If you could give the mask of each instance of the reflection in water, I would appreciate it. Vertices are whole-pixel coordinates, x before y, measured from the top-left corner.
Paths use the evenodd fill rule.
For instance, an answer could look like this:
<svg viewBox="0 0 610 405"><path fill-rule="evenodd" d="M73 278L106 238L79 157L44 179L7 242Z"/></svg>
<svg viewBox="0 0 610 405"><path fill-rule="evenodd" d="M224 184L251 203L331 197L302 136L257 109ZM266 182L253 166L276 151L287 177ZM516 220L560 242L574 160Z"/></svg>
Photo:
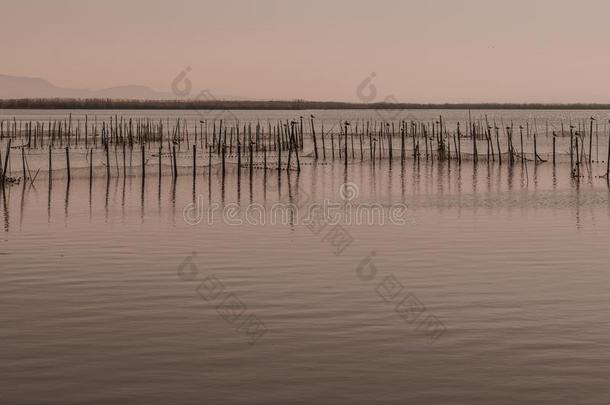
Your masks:
<svg viewBox="0 0 610 405"><path fill-rule="evenodd" d="M89 185L88 201L89 213L89 222L91 222L92 218L92 201L93 183L93 179L91 175L90 174ZM89 158L92 160L92 157Z"/></svg>
<svg viewBox="0 0 610 405"><path fill-rule="evenodd" d="M208 204L211 205L212 201L212 179L211 172L208 172L208 181L207 185L208 195Z"/></svg>
<svg viewBox="0 0 610 405"><path fill-rule="evenodd" d="M575 185L575 204L576 214L575 212L576 227L579 231L581 228L581 215L580 211L581 207L581 188L580 179L575 179L574 183Z"/></svg>
<svg viewBox="0 0 610 405"><path fill-rule="evenodd" d="M608 188L607 200L608 202L608 217L610 220L610 176L608 177L606 177L606 185ZM610 165L610 162L608 162L609 163Z"/></svg>
<svg viewBox="0 0 610 405"><path fill-rule="evenodd" d="M121 201L121 208L122 220L123 224L125 220L125 208L126 200L125 202L126 190L126 176L122 176Z"/></svg>
<svg viewBox="0 0 610 405"><path fill-rule="evenodd" d="M316 395L330 403L356 403L363 398L387 398L387 402L429 404L452 402L458 404L527 403L531 394L549 393L570 403L583 402L580 393L593 403L609 403L606 396L589 397L606 389L605 349L609 346L607 316L610 306L607 294L610 228L610 182L594 176L605 172L603 165L583 163L581 179L571 179L569 162L536 163L532 160L473 162L465 152L463 160L439 161L432 156L387 159L387 138L375 139L375 146L344 166L342 136L326 134L326 147L318 164L301 154L302 172L237 168L230 157L222 177L218 157L204 167L201 181L183 175L180 181L160 172L157 188L139 177L140 170L131 170L131 146L120 171L115 147L112 177L105 174L91 183L76 168L69 186L58 169L54 180L49 179L46 199L32 185L7 186L0 203L4 230L0 254L0 297L9 304L2 319L0 356L8 372L3 376L9 395L22 395L33 387L40 396L55 398L59 381L87 387L87 394L115 403L148 402L146 395L161 387L166 394L157 401L170 403L176 392L189 396L183 403L203 403L242 403L244 390L234 390L240 382L259 403L279 403L301 388L315 385ZM190 227L182 219L183 206L205 200L196 193L208 193L207 204L257 202L268 208L278 201L300 204L303 194L314 201L344 202L337 191L345 181L358 185L358 203L404 201L416 221L406 226L348 227L356 243L340 257L333 256L318 236L301 226L296 211L289 212L288 226L230 227L223 223ZM255 347L240 347L239 337L219 319L216 306L206 306L193 285L178 280L174 271L183 254L197 249L207 275L216 274L269 324L270 333ZM449 332L432 348L380 296L379 284L392 275L449 326ZM367 285L354 277L354 269L369 249L377 252L378 277ZM75 394L64 403L80 403L92 398ZM428 126L430 146L441 129ZM469 134L460 140L464 151L472 149ZM485 366L465 370L464 358ZM566 161L569 138L558 145ZM129 390L107 389L128 381ZM385 397L387 387L402 395ZM514 392L515 385L528 386L532 389ZM420 138L422 152L429 149L427 141ZM212 384L202 385L202 372ZM18 227L13 219L18 208Z"/></svg>
<svg viewBox="0 0 610 405"><path fill-rule="evenodd" d="M242 172L241 151L241 146L238 139L238 143L237 147L239 152L239 157L236 168L237 186L236 184L237 190L237 196L238 204L241 200L241 180Z"/></svg>
<svg viewBox="0 0 610 405"><path fill-rule="evenodd" d="M171 205L172 223L175 224L176 222L176 194L178 179L177 181L178 176L176 176L172 178L171 191L170 197Z"/></svg>
<svg viewBox="0 0 610 405"><path fill-rule="evenodd" d="M405 198L405 167L403 162L401 160L401 171L400 178L401 188L400 186L401 194L401 202L404 203L405 203L406 199Z"/></svg>
<svg viewBox="0 0 610 405"><path fill-rule="evenodd" d="M113 198L109 198L110 204L114 207L118 200L120 196L119 189L120 186L121 188L120 177L112 177L111 180L113 188L113 192L109 195ZM131 195L132 187L132 179L130 176L129 180L129 184L128 190L130 195ZM137 196L133 196L133 198L137 198Z"/></svg>
<svg viewBox="0 0 610 405"><path fill-rule="evenodd" d="M48 186L47 211L47 220L49 224L51 221L51 205L52 185L52 176L49 176Z"/></svg>
<svg viewBox="0 0 610 405"><path fill-rule="evenodd" d="M70 192L70 188L71 180L66 183L65 195L64 202L64 220L67 227L68 217L69 202Z"/></svg>
<svg viewBox="0 0 610 405"><path fill-rule="evenodd" d="M195 177L193 177L192 188L192 202L195 203L197 198L196 191L196 184Z"/></svg>
<svg viewBox="0 0 610 405"><path fill-rule="evenodd" d="M7 192L6 187L2 187L1 194L2 192L3 204L3 220L4 228L5 232L9 232L9 208L7 202Z"/></svg>
<svg viewBox="0 0 610 405"><path fill-rule="evenodd" d="M389 169L388 176L387 196L385 199L386 203L390 205L393 204L393 171Z"/></svg>
<svg viewBox="0 0 610 405"><path fill-rule="evenodd" d="M509 194L513 191L514 179L514 175L515 165L511 163L509 163L507 167L508 167L508 175L507 182Z"/></svg>
<svg viewBox="0 0 610 405"><path fill-rule="evenodd" d="M161 200L162 182L161 169L159 168L158 186L157 195L157 199L158 215L162 214L161 213Z"/></svg>
<svg viewBox="0 0 610 405"><path fill-rule="evenodd" d="M20 210L19 229L22 230L23 216L24 216L25 196L26 183L24 180L22 187L21 193Z"/></svg>
<svg viewBox="0 0 610 405"><path fill-rule="evenodd" d="M479 164L476 160L473 165L472 182L473 205L473 206L475 214L477 212L478 204L478 196L477 192L478 184L478 172Z"/></svg>
<svg viewBox="0 0 610 405"><path fill-rule="evenodd" d="M288 187L287 193L293 197L306 193L315 201L338 197L339 186L344 183L355 183L359 188L359 200L380 202L388 205L398 201L404 202L412 209L421 208L434 209L441 213L454 209L459 214L465 208L477 213L480 208L504 210L510 214L517 206L521 211L544 206L554 210L571 209L578 225L582 225L583 206L589 212L607 198L599 193L609 187L606 178L594 177L585 181L569 176L569 164L558 163L554 165L544 163L534 164L530 161L511 163L462 161L461 165L456 162L421 160L409 161L394 158L390 171L386 169L386 159L381 169L367 161L353 161L345 168L342 160L336 160L335 164L311 164L303 157L302 170L280 171L273 169L252 170L252 176L248 176L248 203L262 202L266 206L282 199L282 187ZM152 213L146 211L146 200L154 197L157 201L156 216L164 216L168 211L176 222L184 204L198 202L197 193L207 189L208 203L218 202L224 205L234 202L241 205L242 197L239 170L227 164L224 181L220 170L206 171L204 187L198 187L196 182L187 181L181 184L177 177L161 176L156 187L147 187L146 182L137 177L121 176L110 178L104 176L105 182L90 182L88 178L74 177L69 185L64 179L48 181L46 222L51 223L53 216L52 201L55 189L63 189L63 217L67 221L72 214L74 201L84 201L90 222L95 220L94 200L96 195L103 195L104 201L103 215L106 222L110 222L113 215L120 214L123 223L128 222L130 207L136 206L142 222ZM13 193L20 208L19 229L30 214L28 201L35 197L35 185L22 184L19 193ZM163 184L169 182L169 205L161 198ZM2 203L10 206L11 190L16 186L7 186ZM131 188L132 181L140 181L139 186ZM110 181L114 183L114 194L110 192ZM212 191L218 186L218 196ZM533 180L528 181L528 170ZM515 177L522 180L515 183ZM4 214L8 218L8 208ZM485 192L481 194L481 185Z"/></svg>
<svg viewBox="0 0 610 405"><path fill-rule="evenodd" d="M492 177L491 166L490 162L487 162L486 169L487 167L486 176L486 186L487 184L486 190L487 194L490 194L492 190Z"/></svg>
<svg viewBox="0 0 610 405"><path fill-rule="evenodd" d="M225 181L226 179L225 174L225 170L224 163L223 163L221 179L220 184L220 188L221 204L224 205L225 201Z"/></svg>
<svg viewBox="0 0 610 405"><path fill-rule="evenodd" d="M216 399L229 394L237 379L273 384L273 394L258 402L273 403L278 392L295 381L313 382L328 395L338 394L334 382L358 368L364 386L358 394L369 395L371 389L390 380L399 391L407 380L419 385L441 377L445 388L463 395L454 404L484 404L506 395L506 379L532 380L552 392L567 385L605 388L605 370L590 360L603 358L609 335L604 318L610 308L606 298L610 202L610 185L604 178L581 182L570 177L567 165L532 165L534 182L526 182L526 165L474 162L405 162L395 158L391 171L368 162L319 166L303 164L301 172L255 171L251 179L255 186L250 198L268 208L278 200L301 206L303 197L342 203L338 189L346 180L358 186L358 203L404 201L417 221L404 226L346 227L357 242L340 257L334 256L318 235L299 225L298 211L288 211L288 225L230 227L223 223L188 226L182 219L182 208L207 187L208 202L240 203L242 197L237 172L228 166L223 184L221 173L210 172L199 188L190 181L163 176L157 187L116 178L111 197L109 179L88 185L88 179L56 180L46 199L28 185L1 194L5 233L0 258L1 296L8 302L20 303L10 307L11 335L4 331L1 353L9 368L39 373L41 382L56 378L85 383L99 379L100 367L108 381L150 372L154 382L167 364L182 377L162 381L167 392L199 392L202 370L217 382L205 392ZM217 308L201 301L194 285L178 280L174 272L177 265L192 249L198 251L201 275L216 274L268 324L270 333L253 348L239 345L240 336L218 318ZM431 348L380 295L379 284L391 275L447 325L449 332ZM378 277L371 283L361 283L353 272L369 249L377 252ZM464 356L488 362L484 370L464 370ZM9 230L9 207L20 205L20 226ZM438 391L426 385L427 397L405 402L436 404L444 401L427 400ZM493 387L483 393L493 400L479 401L482 380ZM152 392L148 377L136 380L143 392ZM572 361L579 366L573 370L546 366ZM146 209L147 199L157 198L158 210ZM93 396L106 391L108 384L93 387ZM81 366L74 368L73 347L77 349ZM135 227L131 220L139 213L143 222ZM345 404L358 402L340 392ZM64 204L51 205L51 199L64 198ZM100 201L100 211L92 210L93 201ZM273 365L269 365L269 349L274 351ZM50 221L63 215L69 222ZM46 252L38 257L30 252Z"/></svg>
<svg viewBox="0 0 610 405"><path fill-rule="evenodd" d="M249 174L249 203L252 204L253 202L253 171L252 164L250 165ZM224 195L222 201L224 205Z"/></svg>
<svg viewBox="0 0 610 405"><path fill-rule="evenodd" d="M104 208L105 222L108 222L109 210L109 206L108 208L109 203L109 199L110 181L110 177L106 177L105 190L105 199Z"/></svg>
<svg viewBox="0 0 610 405"><path fill-rule="evenodd" d="M140 202L141 200L140 209L140 215L141 221L143 224L144 220L145 200L145 179L146 178L142 177L141 186L141 193ZM193 186L194 188L194 183ZM194 189L193 192L194 194Z"/></svg>

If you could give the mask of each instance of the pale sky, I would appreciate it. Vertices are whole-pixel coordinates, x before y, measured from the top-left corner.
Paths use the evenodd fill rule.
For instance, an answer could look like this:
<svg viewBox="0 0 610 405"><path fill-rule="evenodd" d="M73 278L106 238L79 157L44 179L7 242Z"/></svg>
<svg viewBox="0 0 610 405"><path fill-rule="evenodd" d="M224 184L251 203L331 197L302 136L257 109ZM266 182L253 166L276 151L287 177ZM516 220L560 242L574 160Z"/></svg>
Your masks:
<svg viewBox="0 0 610 405"><path fill-rule="evenodd" d="M389 95L402 102L610 102L610 0L500 0L308 1L94 0L0 0L0 74L41 77L58 86L95 89L136 83L168 92L175 76L189 65L192 69L188 75L195 91L206 88L215 94L261 99L292 99L358 101L357 86L373 72L377 96L366 97L366 101L381 101Z"/></svg>

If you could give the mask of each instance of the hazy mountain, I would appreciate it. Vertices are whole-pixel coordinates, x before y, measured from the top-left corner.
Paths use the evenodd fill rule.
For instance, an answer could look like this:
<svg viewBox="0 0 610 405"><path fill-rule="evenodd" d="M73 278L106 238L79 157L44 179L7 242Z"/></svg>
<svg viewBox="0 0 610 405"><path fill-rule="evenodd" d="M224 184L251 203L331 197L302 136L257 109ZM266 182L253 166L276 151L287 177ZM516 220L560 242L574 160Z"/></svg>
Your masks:
<svg viewBox="0 0 610 405"><path fill-rule="evenodd" d="M159 92L145 86L133 85L119 86L98 90L78 89L64 88L56 86L44 79L4 75L0 74L0 99L33 98L102 98L125 99L172 99L177 98L170 93Z"/></svg>

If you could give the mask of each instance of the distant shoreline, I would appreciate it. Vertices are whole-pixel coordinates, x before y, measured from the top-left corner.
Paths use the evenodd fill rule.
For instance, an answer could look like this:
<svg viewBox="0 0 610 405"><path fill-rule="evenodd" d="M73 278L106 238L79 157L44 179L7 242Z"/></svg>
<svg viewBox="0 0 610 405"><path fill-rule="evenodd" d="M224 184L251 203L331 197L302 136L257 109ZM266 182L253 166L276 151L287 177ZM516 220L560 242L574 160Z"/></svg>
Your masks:
<svg viewBox="0 0 610 405"><path fill-rule="evenodd" d="M402 110L610 110L610 104L582 103L555 104L549 103L360 103L321 101L306 101L302 100L286 101L219 100L127 100L105 99L5 99L0 101L0 109L45 109L130 110L296 110L346 110L350 109L363 110L389 109Z"/></svg>

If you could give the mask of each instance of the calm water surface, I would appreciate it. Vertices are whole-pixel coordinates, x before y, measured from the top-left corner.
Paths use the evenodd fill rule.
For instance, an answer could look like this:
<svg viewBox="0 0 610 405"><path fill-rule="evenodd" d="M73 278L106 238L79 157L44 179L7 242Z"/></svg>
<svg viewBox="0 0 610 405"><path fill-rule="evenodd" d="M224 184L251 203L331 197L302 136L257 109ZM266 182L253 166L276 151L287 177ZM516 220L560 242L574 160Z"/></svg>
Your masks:
<svg viewBox="0 0 610 405"><path fill-rule="evenodd" d="M255 171L251 183L244 169L238 191L236 168L230 169L223 186L218 168L197 178L194 188L190 175L180 176L174 185L169 176L132 177L95 178L90 190L88 178L76 175L69 185L63 178L10 187L0 202L2 229L0 247L0 316L1 402L82 404L319 403L509 404L520 403L577 404L610 404L609 244L610 191L606 180L592 176L576 181L569 177L569 163L507 166L496 163L412 162L351 163L346 172L341 162L310 166L306 158L301 174ZM342 225L340 229L350 242L339 253L332 226L316 230L293 217L285 223L235 226L219 219L194 225L185 222L182 209L195 201L203 213L215 203L244 212L250 204L260 204L268 213L276 202L346 202L339 188L347 180L357 186L357 195L349 204L407 204L407 219L404 225ZM603 173L606 164L591 167L594 174Z"/></svg>

